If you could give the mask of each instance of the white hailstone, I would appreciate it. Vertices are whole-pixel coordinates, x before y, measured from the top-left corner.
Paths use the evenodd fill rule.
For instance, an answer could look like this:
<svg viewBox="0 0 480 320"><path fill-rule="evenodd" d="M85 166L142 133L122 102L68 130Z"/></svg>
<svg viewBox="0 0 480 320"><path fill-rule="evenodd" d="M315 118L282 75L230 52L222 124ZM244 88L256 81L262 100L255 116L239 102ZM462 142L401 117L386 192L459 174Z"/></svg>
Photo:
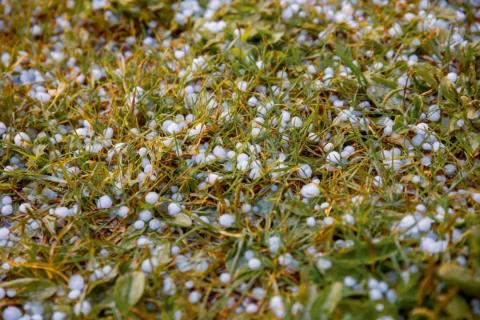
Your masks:
<svg viewBox="0 0 480 320"><path fill-rule="evenodd" d="M146 223L142 220L136 220L133 225L136 230L139 230L144 228L145 224Z"/></svg>
<svg viewBox="0 0 480 320"><path fill-rule="evenodd" d="M421 160L420 158L420 162L421 162L423 166L428 167L430 167L432 163L432 157L430 156L423 156Z"/></svg>
<svg viewBox="0 0 480 320"><path fill-rule="evenodd" d="M187 136L191 138L193 138L199 135L202 131L205 128L203 124L198 124L191 128L189 129L187 133Z"/></svg>
<svg viewBox="0 0 480 320"><path fill-rule="evenodd" d="M314 198L320 195L320 192L318 184L314 183L308 183L302 187L300 191L302 196L307 199Z"/></svg>
<svg viewBox="0 0 480 320"><path fill-rule="evenodd" d="M74 307L74 311L75 315L84 315L84 316L88 315L91 311L92 308L90 302L86 301L81 301L83 302L78 302Z"/></svg>
<svg viewBox="0 0 480 320"><path fill-rule="evenodd" d="M111 139L113 137L113 133L114 133L112 128L111 127L107 127L103 132L104 137L107 139Z"/></svg>
<svg viewBox="0 0 480 320"><path fill-rule="evenodd" d="M171 122L166 128L166 132L170 134L175 134L180 132L182 128L177 123L173 122Z"/></svg>
<svg viewBox="0 0 480 320"><path fill-rule="evenodd" d="M453 72L451 72L447 74L446 78L450 81L454 83L455 83L458 77L457 73Z"/></svg>
<svg viewBox="0 0 480 320"><path fill-rule="evenodd" d="M147 246L152 243L151 242L147 237L143 236L142 236L138 238L136 243L138 247L143 247Z"/></svg>
<svg viewBox="0 0 480 320"><path fill-rule="evenodd" d="M402 88L407 87L411 84L411 80L409 79L407 75L401 75L397 80L397 82L398 86Z"/></svg>
<svg viewBox="0 0 480 320"><path fill-rule="evenodd" d="M249 174L249 178L253 180L256 179L260 178L261 176L261 169L259 167L256 167L252 168Z"/></svg>
<svg viewBox="0 0 480 320"><path fill-rule="evenodd" d="M451 164L448 164L444 166L444 171L447 176L451 176L454 175L457 169L455 165Z"/></svg>
<svg viewBox="0 0 480 320"><path fill-rule="evenodd" d="M261 128L255 127L256 128L252 128L251 133L253 137L255 137L259 136L261 132Z"/></svg>
<svg viewBox="0 0 480 320"><path fill-rule="evenodd" d="M393 127L391 126L386 126L383 131L384 135L386 136L390 136L393 132Z"/></svg>
<svg viewBox="0 0 480 320"><path fill-rule="evenodd" d="M59 207L54 209L54 215L60 218L65 218L69 216L70 214L70 209L66 207Z"/></svg>
<svg viewBox="0 0 480 320"><path fill-rule="evenodd" d="M311 177L313 172L311 166L307 164L303 164L298 170L297 172L299 177L305 179L309 178Z"/></svg>
<svg viewBox="0 0 480 320"><path fill-rule="evenodd" d="M225 272L220 275L220 281L225 284L227 284L231 279L231 275L227 272Z"/></svg>
<svg viewBox="0 0 480 320"><path fill-rule="evenodd" d="M425 252L430 254L434 254L442 252L446 250L449 242L441 240L437 241L432 239L428 237L422 237L420 245L420 249Z"/></svg>
<svg viewBox="0 0 480 320"><path fill-rule="evenodd" d="M52 316L52 320L65 320L67 318L67 314L63 312L59 311L55 311Z"/></svg>
<svg viewBox="0 0 480 320"><path fill-rule="evenodd" d="M4 196L2 199L2 204L5 205L9 205L13 203L13 201L11 197L9 196Z"/></svg>
<svg viewBox="0 0 480 320"><path fill-rule="evenodd" d="M409 233L415 233L417 232L417 228L415 227L416 223L415 217L412 215L408 215L404 217L400 220L399 227L402 231L405 231Z"/></svg>
<svg viewBox="0 0 480 320"><path fill-rule="evenodd" d="M265 291L264 289L260 287L257 287L252 290L252 295L256 300L260 300L264 298L265 296Z"/></svg>
<svg viewBox="0 0 480 320"><path fill-rule="evenodd" d="M232 227L235 222L235 216L231 214L222 214L219 218L218 220L220 225L225 228L229 228Z"/></svg>
<svg viewBox="0 0 480 320"><path fill-rule="evenodd" d="M295 128L301 128L303 124L303 122L301 118L297 116L296 116L291 119L291 125Z"/></svg>
<svg viewBox="0 0 480 320"><path fill-rule="evenodd" d="M63 53L64 52L56 51L52 51L50 54L51 58L56 62L59 63L63 61L65 57Z"/></svg>
<svg viewBox="0 0 480 320"><path fill-rule="evenodd" d="M329 217L325 217L323 220L323 223L326 225L331 225L335 222L334 221L333 217L327 216Z"/></svg>
<svg viewBox="0 0 480 320"><path fill-rule="evenodd" d="M198 185L197 189L198 187L198 190L206 190L208 188L208 184L206 182L202 182Z"/></svg>
<svg viewBox="0 0 480 320"><path fill-rule="evenodd" d="M221 176L217 174L213 173L210 173L207 178L208 183L212 185L214 185L216 182L221 180Z"/></svg>
<svg viewBox="0 0 480 320"><path fill-rule="evenodd" d="M389 289L391 290L388 290L386 294L387 300L391 303L395 303L397 299L397 295L395 291L393 289Z"/></svg>
<svg viewBox="0 0 480 320"><path fill-rule="evenodd" d="M182 209L181 209L180 205L174 202L173 202L168 205L168 214L172 216L174 216L180 213Z"/></svg>
<svg viewBox="0 0 480 320"><path fill-rule="evenodd" d="M262 266L262 262L257 258L250 258L248 262L248 267L253 270L259 270Z"/></svg>
<svg viewBox="0 0 480 320"><path fill-rule="evenodd" d="M91 71L92 78L96 81L97 81L103 78L104 76L103 70L97 67L93 67Z"/></svg>
<svg viewBox="0 0 480 320"><path fill-rule="evenodd" d="M14 136L14 141L15 145L20 146L22 146L26 144L31 141L29 136L24 132L20 132Z"/></svg>
<svg viewBox="0 0 480 320"><path fill-rule="evenodd" d="M92 5L92 10L96 11L105 8L107 6L107 2L104 0L92 0L91 7Z"/></svg>
<svg viewBox="0 0 480 320"><path fill-rule="evenodd" d="M333 144L329 142L330 143L328 143L323 146L323 150L326 152L327 152L331 151L334 147L334 145Z"/></svg>
<svg viewBox="0 0 480 320"><path fill-rule="evenodd" d="M378 175L373 178L373 184L377 187L381 187L383 186L383 182L382 177Z"/></svg>
<svg viewBox="0 0 480 320"><path fill-rule="evenodd" d="M374 288L369 290L369 296L370 300L374 301L381 300L383 298L383 294L382 294L381 290L377 289L378 288Z"/></svg>
<svg viewBox="0 0 480 320"><path fill-rule="evenodd" d="M201 296L200 292L196 291L193 291L189 294L188 299L191 304L195 304L199 302L201 298Z"/></svg>
<svg viewBox="0 0 480 320"><path fill-rule="evenodd" d="M423 204L417 204L415 208L417 212L424 213L425 213L427 209L425 205Z"/></svg>
<svg viewBox="0 0 480 320"><path fill-rule="evenodd" d="M4 205L1 209L0 211L3 216L7 216L12 214L13 213L13 209L12 205L8 204L9 205Z"/></svg>
<svg viewBox="0 0 480 320"><path fill-rule="evenodd" d="M427 119L430 121L435 122L441 119L441 112L439 106L437 105L433 105L429 107L427 113Z"/></svg>
<svg viewBox="0 0 480 320"><path fill-rule="evenodd" d="M283 303L281 296L274 296L270 299L269 306L270 308L277 318L284 318L286 314L286 309Z"/></svg>
<svg viewBox="0 0 480 320"><path fill-rule="evenodd" d="M268 243L269 251L273 254L277 254L281 246L281 241L280 237L276 236L273 236L268 239Z"/></svg>
<svg viewBox="0 0 480 320"><path fill-rule="evenodd" d="M127 206L122 206L118 209L117 213L117 217L118 216L121 218L125 218L128 214L130 210Z"/></svg>
<svg viewBox="0 0 480 320"><path fill-rule="evenodd" d="M357 284L357 280L354 277L350 276L346 276L343 281L345 286L350 288L355 286Z"/></svg>
<svg viewBox="0 0 480 320"><path fill-rule="evenodd" d="M30 210L32 209L30 204L28 203L22 203L19 207L19 211L22 213L26 213Z"/></svg>
<svg viewBox="0 0 480 320"><path fill-rule="evenodd" d="M304 306L301 303L297 302L295 303L294 303L291 309L291 311L292 315L297 316L299 316L302 311Z"/></svg>
<svg viewBox="0 0 480 320"><path fill-rule="evenodd" d="M177 255L180 251L180 247L179 247L175 245L173 246L172 246L171 250L171 254L173 255Z"/></svg>
<svg viewBox="0 0 480 320"><path fill-rule="evenodd" d="M159 198L159 197L158 193L154 192L148 192L145 196L145 201L150 204L153 204L157 202Z"/></svg>
<svg viewBox="0 0 480 320"><path fill-rule="evenodd" d="M342 219L345 224L349 224L351 225L355 223L355 221L354 217L350 214L345 214L342 218Z"/></svg>
<svg viewBox="0 0 480 320"><path fill-rule="evenodd" d="M244 203L241 208L242 212L247 213L251 212L252 208L252 205L248 203Z"/></svg>
<svg viewBox="0 0 480 320"><path fill-rule="evenodd" d="M236 168L241 171L243 171L247 170L249 166L249 162L247 158L247 160L244 160L242 157L239 161L237 158L237 161Z"/></svg>
<svg viewBox="0 0 480 320"><path fill-rule="evenodd" d="M0 229L0 240L4 240L8 239L9 234L10 232L8 228L4 227L3 227L1 228Z"/></svg>
<svg viewBox="0 0 480 320"><path fill-rule="evenodd" d="M0 121L0 135L3 135L7 130L7 126L5 125L6 124Z"/></svg>
<svg viewBox="0 0 480 320"><path fill-rule="evenodd" d="M335 165L339 163L341 160L341 155L336 151L332 151L330 152L329 152L326 158L327 162L331 164L331 165Z"/></svg>
<svg viewBox="0 0 480 320"><path fill-rule="evenodd" d="M226 159L227 155L227 154L226 150L222 147L221 146L217 146L213 149L213 153L218 159L222 160Z"/></svg>
<svg viewBox="0 0 480 320"><path fill-rule="evenodd" d="M22 311L18 308L14 306L8 306L3 310L2 317L3 320L19 320L22 316Z"/></svg>
<svg viewBox="0 0 480 320"><path fill-rule="evenodd" d="M78 299L81 295L81 291L79 290L71 290L68 294L68 298L72 300L74 300Z"/></svg>
<svg viewBox="0 0 480 320"><path fill-rule="evenodd" d="M185 51L181 50L175 50L174 55L174 57L178 60L179 60L183 59L185 55Z"/></svg>
<svg viewBox="0 0 480 320"><path fill-rule="evenodd" d="M204 23L203 28L213 33L217 33L220 32L226 27L226 23L223 21L209 21Z"/></svg>
<svg viewBox="0 0 480 320"><path fill-rule="evenodd" d="M417 124L414 128L415 133L418 134L424 135L428 133L429 129L429 127L427 123L422 123L424 122ZM393 151L395 153L395 157L396 156L401 154L401 151L397 148L394 148ZM398 149L398 152L397 150Z"/></svg>
<svg viewBox="0 0 480 320"><path fill-rule="evenodd" d="M347 158L352 154L355 152L355 148L352 146L346 146L341 153L341 157L343 158Z"/></svg>
<svg viewBox="0 0 480 320"><path fill-rule="evenodd" d="M152 218L152 212L148 210L143 210L139 213L139 217L141 221L147 222L151 220Z"/></svg>
<svg viewBox="0 0 480 320"><path fill-rule="evenodd" d="M152 259L146 259L142 261L141 266L141 270L145 273L151 273L153 271L154 265Z"/></svg>
<svg viewBox="0 0 480 320"><path fill-rule="evenodd" d="M155 230L159 230L161 228L161 224L162 225L160 220L158 219L151 219L153 220L149 221L149 225L148 223L150 229Z"/></svg>
<svg viewBox="0 0 480 320"><path fill-rule="evenodd" d="M254 107L258 105L258 99L254 96L253 96L249 98L247 102L248 105L252 107Z"/></svg>
<svg viewBox="0 0 480 320"><path fill-rule="evenodd" d="M241 91L243 92L247 91L248 85L249 84L245 81L239 81L237 84L237 88Z"/></svg>
<svg viewBox="0 0 480 320"><path fill-rule="evenodd" d="M208 217L204 216L200 216L199 219L203 221L204 223L209 224L211 223Z"/></svg>
<svg viewBox="0 0 480 320"><path fill-rule="evenodd" d="M257 312L258 310L258 306L254 303L249 303L246 307L245 312L246 310L246 313L252 314Z"/></svg>
<svg viewBox="0 0 480 320"><path fill-rule="evenodd" d="M148 152L147 148L143 147L139 149L138 152L137 152L140 157L142 157L142 158L147 156Z"/></svg>
<svg viewBox="0 0 480 320"><path fill-rule="evenodd" d="M380 283L379 281L378 288L382 291L380 292L385 293L388 289L388 284L386 282L382 281Z"/></svg>
<svg viewBox="0 0 480 320"><path fill-rule="evenodd" d="M112 271L113 270L111 266L109 265L107 265L103 267L102 271L105 275L109 275Z"/></svg>
<svg viewBox="0 0 480 320"><path fill-rule="evenodd" d="M4 54L3 52L0 59L3 65L7 67L9 65L10 61L10 54L8 52L4 52Z"/></svg>
<svg viewBox="0 0 480 320"><path fill-rule="evenodd" d="M112 199L107 195L103 195L105 196L100 197L97 202L97 208L100 209L107 209L111 207L113 202L112 203Z"/></svg>
<svg viewBox="0 0 480 320"><path fill-rule="evenodd" d="M84 281L83 277L79 275L74 275L70 277L68 283L70 289L75 290L79 290L79 291L83 290L85 284Z"/></svg>
<svg viewBox="0 0 480 320"><path fill-rule="evenodd" d="M308 217L306 220L307 225L311 227L314 227L316 224L316 219L313 217Z"/></svg>
<svg viewBox="0 0 480 320"><path fill-rule="evenodd" d="M473 193L471 196L473 200L477 203L480 203L480 193Z"/></svg>
<svg viewBox="0 0 480 320"><path fill-rule="evenodd" d="M316 262L316 266L320 269L324 271L330 269L332 266L332 262L329 260L321 257L319 258L318 258Z"/></svg>

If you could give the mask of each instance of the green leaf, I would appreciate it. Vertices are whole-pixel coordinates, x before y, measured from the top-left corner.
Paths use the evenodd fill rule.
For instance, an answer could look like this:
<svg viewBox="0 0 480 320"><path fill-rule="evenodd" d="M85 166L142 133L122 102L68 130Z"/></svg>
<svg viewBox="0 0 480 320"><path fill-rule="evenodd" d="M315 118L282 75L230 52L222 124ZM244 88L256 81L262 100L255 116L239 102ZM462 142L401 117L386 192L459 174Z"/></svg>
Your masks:
<svg viewBox="0 0 480 320"><path fill-rule="evenodd" d="M377 319L381 318L382 315L387 315L391 316L395 319L400 318L394 315L398 314L393 305L387 304L383 304L384 308L383 312L378 312L375 308L378 303L377 301L372 301L355 298L352 299L344 299L338 304L337 309L341 311L341 317L337 318L344 320L360 320L371 319L373 314L375 314Z"/></svg>
<svg viewBox="0 0 480 320"><path fill-rule="evenodd" d="M179 213L179 214L175 216L174 223L179 226L184 227L190 227L192 224L192 219L187 215L183 213Z"/></svg>
<svg viewBox="0 0 480 320"><path fill-rule="evenodd" d="M396 254L398 249L393 239L386 239L375 243L358 243L349 251L339 257L339 260L345 260L354 261L358 263L365 264L372 264L378 261L384 260Z"/></svg>
<svg viewBox="0 0 480 320"><path fill-rule="evenodd" d="M476 277L471 273L469 269L458 265L454 263L446 263L439 268L438 273L439 278L443 280L447 285L456 287L460 288L464 292L472 296L480 297L480 278Z"/></svg>
<svg viewBox="0 0 480 320"><path fill-rule="evenodd" d="M448 80L448 79L445 78L441 81L440 86L440 92L441 96L450 102L455 105L459 105L460 99L458 93L453 83Z"/></svg>
<svg viewBox="0 0 480 320"><path fill-rule="evenodd" d="M429 64L425 63L417 63L413 68L415 75L421 77L430 87L435 88L437 87L438 83L438 82L435 76L440 74L440 73L437 68L436 68Z"/></svg>
<svg viewBox="0 0 480 320"><path fill-rule="evenodd" d="M283 206L284 210L295 214L299 216L310 216L314 214L315 213L313 209L308 206L304 203L300 201L294 201L293 200L286 202Z"/></svg>
<svg viewBox="0 0 480 320"><path fill-rule="evenodd" d="M132 306L133 306L137 303L143 294L145 283L145 277L143 273L139 271L124 275L118 278L115 284L114 289L114 298L117 309L123 314L126 314Z"/></svg>
<svg viewBox="0 0 480 320"><path fill-rule="evenodd" d="M27 298L34 300L44 300L49 298L54 295L57 289L56 285L52 282L46 279L30 278L24 278L15 280L1 283L0 287L4 288L15 289L17 296Z"/></svg>
<svg viewBox="0 0 480 320"><path fill-rule="evenodd" d="M390 110L397 109L402 105L402 100L399 94L401 91L398 90L398 88L392 89L388 86L381 83L375 82L368 86L367 91L367 95L373 103L377 106L386 108Z"/></svg>
<svg viewBox="0 0 480 320"><path fill-rule="evenodd" d="M360 87L367 85L367 81L360 68L357 64L355 64L351 53L349 49L343 45L341 44L337 44L335 48L337 54L341 59L344 64L352 70L352 72L355 76L358 82Z"/></svg>
<svg viewBox="0 0 480 320"><path fill-rule="evenodd" d="M164 243L158 246L157 247L156 252L157 262L159 266L164 265L170 262L171 260L170 251L171 253L171 247L169 243Z"/></svg>
<svg viewBox="0 0 480 320"><path fill-rule="evenodd" d="M332 286L321 292L314 302L310 311L311 319L330 319L329 315L331 315L342 298L343 284L340 282L334 282Z"/></svg>
<svg viewBox="0 0 480 320"><path fill-rule="evenodd" d="M469 305L468 304L462 297L457 295L450 301L446 307L445 311L449 314L449 319L455 320L466 319L473 319L473 315L471 314Z"/></svg>

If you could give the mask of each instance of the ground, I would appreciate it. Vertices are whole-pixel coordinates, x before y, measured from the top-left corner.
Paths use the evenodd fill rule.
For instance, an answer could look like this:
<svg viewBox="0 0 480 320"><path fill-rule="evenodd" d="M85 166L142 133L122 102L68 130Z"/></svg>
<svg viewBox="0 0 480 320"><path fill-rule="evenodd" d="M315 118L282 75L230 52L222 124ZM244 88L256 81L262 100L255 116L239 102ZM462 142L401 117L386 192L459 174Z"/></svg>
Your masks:
<svg viewBox="0 0 480 320"><path fill-rule="evenodd" d="M0 9L0 311L4 320L137 319L480 319L480 302L480 0L460 1L201 0L171 1L127 0L62 1L58 0L2 1Z"/></svg>

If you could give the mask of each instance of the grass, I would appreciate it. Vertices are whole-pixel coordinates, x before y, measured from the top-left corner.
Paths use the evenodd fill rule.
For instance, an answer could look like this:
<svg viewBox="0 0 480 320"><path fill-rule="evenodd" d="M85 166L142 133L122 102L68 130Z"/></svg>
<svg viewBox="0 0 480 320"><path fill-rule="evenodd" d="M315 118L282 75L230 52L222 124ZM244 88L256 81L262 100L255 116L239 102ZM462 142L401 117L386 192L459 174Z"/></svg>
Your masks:
<svg viewBox="0 0 480 320"><path fill-rule="evenodd" d="M359 1L351 4L329 1L319 3L283 1L222 1L218 7L205 1L194 2L117 0L106 1L38 1L1 3L0 63L0 131L2 142L0 152L0 307L4 319L107 319L478 319L480 315L480 173L479 164L480 136L479 85L480 58L478 5L473 1L453 3ZM147 203L146 193L157 192L158 201ZM99 199L107 194L113 204L99 206ZM229 225L220 223L226 213L235 218ZM179 213L172 213L172 202L182 207ZM143 210L149 210L152 217L140 219ZM313 173L301 174L305 164ZM78 274L84 282L72 283ZM260 259L259 268L251 260Z"/></svg>

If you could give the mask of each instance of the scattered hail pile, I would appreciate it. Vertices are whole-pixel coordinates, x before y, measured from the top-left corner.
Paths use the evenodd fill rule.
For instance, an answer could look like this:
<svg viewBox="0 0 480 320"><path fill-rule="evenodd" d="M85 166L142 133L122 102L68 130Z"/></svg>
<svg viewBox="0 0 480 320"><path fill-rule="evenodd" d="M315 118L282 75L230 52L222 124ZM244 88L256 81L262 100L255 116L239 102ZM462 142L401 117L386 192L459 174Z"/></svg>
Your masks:
<svg viewBox="0 0 480 320"><path fill-rule="evenodd" d="M91 318L168 319L208 318L371 319L473 319L480 316L480 76L480 0L451 1L212 0L160 1L112 0L76 1L1 1L0 7L0 138L0 311L4 320Z"/></svg>

